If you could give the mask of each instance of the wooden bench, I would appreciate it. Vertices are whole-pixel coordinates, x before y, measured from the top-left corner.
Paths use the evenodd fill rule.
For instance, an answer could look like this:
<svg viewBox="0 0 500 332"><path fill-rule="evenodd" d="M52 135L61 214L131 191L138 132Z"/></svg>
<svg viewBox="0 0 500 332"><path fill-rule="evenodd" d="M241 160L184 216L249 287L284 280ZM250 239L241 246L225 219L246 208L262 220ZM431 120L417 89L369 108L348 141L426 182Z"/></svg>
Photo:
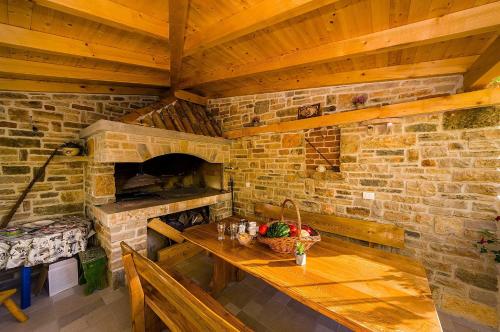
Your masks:
<svg viewBox="0 0 500 332"><path fill-rule="evenodd" d="M139 332L157 330L161 329L158 319L172 331L252 331L229 312L218 302L192 281L170 270L161 268L153 262L135 251L124 242L121 241L122 255L125 271L128 281L131 303L132 330Z"/></svg>
<svg viewBox="0 0 500 332"><path fill-rule="evenodd" d="M353 219L344 217L340 217L332 215L325 215L314 213L300 211L302 222L318 230L351 238L368 242L370 246L377 244L398 248L404 248L404 230L394 225L377 223L377 222ZM254 206L255 215L269 219L279 219L281 215L281 207L268 204L258 203ZM286 219L296 219L296 214L295 210L286 208L284 214Z"/></svg>

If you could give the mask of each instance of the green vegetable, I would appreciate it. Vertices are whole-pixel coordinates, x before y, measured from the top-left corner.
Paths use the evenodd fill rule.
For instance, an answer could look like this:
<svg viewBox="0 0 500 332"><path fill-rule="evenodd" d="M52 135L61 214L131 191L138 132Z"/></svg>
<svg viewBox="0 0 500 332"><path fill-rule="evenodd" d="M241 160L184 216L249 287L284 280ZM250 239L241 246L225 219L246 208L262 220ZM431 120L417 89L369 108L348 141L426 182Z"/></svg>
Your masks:
<svg viewBox="0 0 500 332"><path fill-rule="evenodd" d="M281 222L276 222L271 225L267 231L266 236L269 237L273 238L288 237L290 232L290 228L288 224Z"/></svg>
<svg viewBox="0 0 500 332"><path fill-rule="evenodd" d="M297 255L301 255L305 254L305 247L303 243L299 241L297 241L296 244L296 253Z"/></svg>

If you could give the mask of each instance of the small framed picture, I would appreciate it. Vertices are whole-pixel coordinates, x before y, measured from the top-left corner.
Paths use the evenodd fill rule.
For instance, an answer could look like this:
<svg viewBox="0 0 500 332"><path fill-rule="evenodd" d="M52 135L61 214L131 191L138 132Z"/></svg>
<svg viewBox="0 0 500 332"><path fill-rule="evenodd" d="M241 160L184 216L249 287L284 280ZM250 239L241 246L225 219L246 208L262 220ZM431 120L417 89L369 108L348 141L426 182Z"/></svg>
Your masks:
<svg viewBox="0 0 500 332"><path fill-rule="evenodd" d="M320 102L312 105L302 106L298 108L298 119L302 119L314 117L322 115L321 114Z"/></svg>

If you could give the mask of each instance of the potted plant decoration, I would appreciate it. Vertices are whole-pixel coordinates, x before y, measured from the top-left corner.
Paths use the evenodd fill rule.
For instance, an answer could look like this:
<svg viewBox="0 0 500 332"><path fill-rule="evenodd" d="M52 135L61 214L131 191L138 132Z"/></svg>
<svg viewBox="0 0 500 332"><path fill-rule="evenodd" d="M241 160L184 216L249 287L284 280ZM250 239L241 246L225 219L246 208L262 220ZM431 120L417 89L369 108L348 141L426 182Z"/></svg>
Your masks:
<svg viewBox="0 0 500 332"><path fill-rule="evenodd" d="M306 256L305 247L303 243L299 241L297 242L296 243L296 248L295 252L296 264L300 266L304 266L306 263Z"/></svg>

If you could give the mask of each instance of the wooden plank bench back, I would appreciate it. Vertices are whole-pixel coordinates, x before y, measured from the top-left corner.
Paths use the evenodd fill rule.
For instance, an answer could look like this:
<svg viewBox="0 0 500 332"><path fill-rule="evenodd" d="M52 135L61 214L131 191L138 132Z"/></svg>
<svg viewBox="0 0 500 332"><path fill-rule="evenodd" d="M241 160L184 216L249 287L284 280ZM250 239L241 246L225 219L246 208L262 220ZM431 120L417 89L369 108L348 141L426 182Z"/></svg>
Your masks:
<svg viewBox="0 0 500 332"><path fill-rule="evenodd" d="M148 324L145 320L145 310L150 309L172 331L252 331L229 312L219 303L194 283L174 272L161 268L153 262L135 251L124 242L121 242L122 254L126 276L129 282L129 288L131 299L131 309L133 331L145 331Z"/></svg>
<svg viewBox="0 0 500 332"><path fill-rule="evenodd" d="M343 217L300 211L302 219L302 223L310 226L318 230L372 243L384 245L397 248L404 248L404 230L394 225L384 224L371 221L360 220ZM281 207L262 203L256 203L254 209L254 213L258 216L270 219L279 219L281 214ZM285 211L285 218L295 220L296 216L295 210L286 208Z"/></svg>

